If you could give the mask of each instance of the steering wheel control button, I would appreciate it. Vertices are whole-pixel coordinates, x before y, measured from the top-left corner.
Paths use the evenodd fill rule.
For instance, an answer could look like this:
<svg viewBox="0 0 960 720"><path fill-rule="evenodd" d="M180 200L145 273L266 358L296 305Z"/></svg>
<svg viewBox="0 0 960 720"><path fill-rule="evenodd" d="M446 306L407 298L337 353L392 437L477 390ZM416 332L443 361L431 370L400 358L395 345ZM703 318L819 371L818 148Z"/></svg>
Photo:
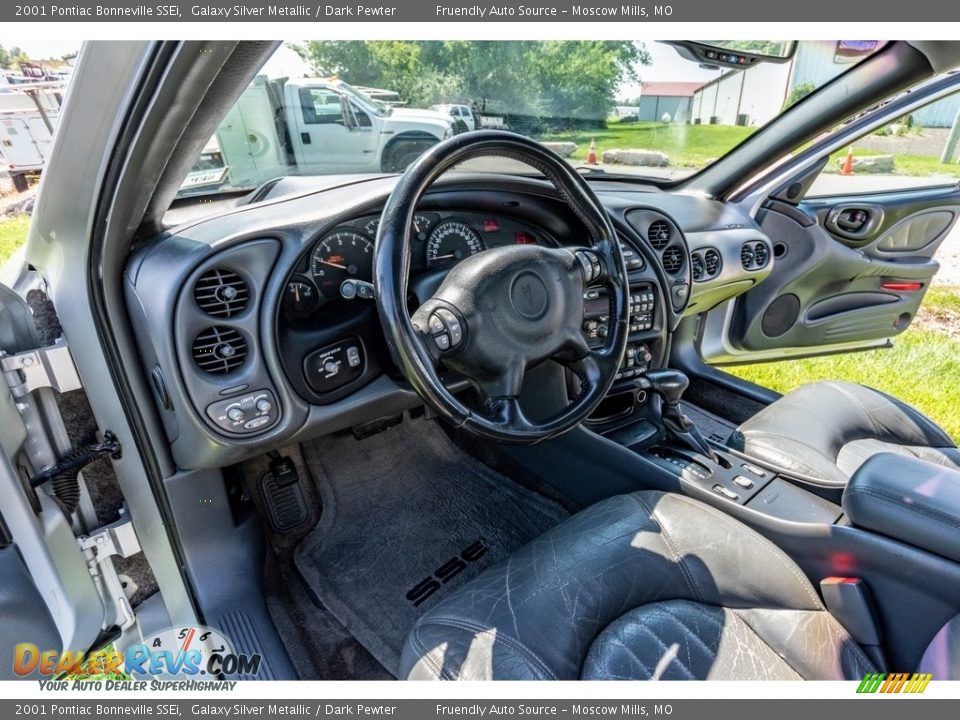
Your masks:
<svg viewBox="0 0 960 720"><path fill-rule="evenodd" d="M363 373L365 363L362 344L355 338L349 338L337 343L329 345L314 351L306 356L303 366L306 382L312 390L321 395L335 391L358 379Z"/></svg>
<svg viewBox="0 0 960 720"><path fill-rule="evenodd" d="M450 350L460 344L463 338L463 327L460 321L453 312L445 308L439 308L428 317L428 324L429 332L432 337L437 348L442 351Z"/></svg>
<svg viewBox="0 0 960 720"><path fill-rule="evenodd" d="M231 433L245 434L264 429L274 424L279 417L276 407L276 400L271 390L261 389L242 395L223 400L209 405L206 409L207 416L220 428Z"/></svg>
<svg viewBox="0 0 960 720"><path fill-rule="evenodd" d="M431 318L431 328L433 324L433 317L438 317L441 321L444 331L449 335L450 347L454 347L460 343L463 337L463 331L461 323L453 312L444 308L440 308Z"/></svg>
<svg viewBox="0 0 960 720"><path fill-rule="evenodd" d="M510 295L511 302L515 310L522 316L528 319L535 320L540 318L545 314L548 304L548 292L543 280L536 274L532 272L523 272L516 277L511 286Z"/></svg>

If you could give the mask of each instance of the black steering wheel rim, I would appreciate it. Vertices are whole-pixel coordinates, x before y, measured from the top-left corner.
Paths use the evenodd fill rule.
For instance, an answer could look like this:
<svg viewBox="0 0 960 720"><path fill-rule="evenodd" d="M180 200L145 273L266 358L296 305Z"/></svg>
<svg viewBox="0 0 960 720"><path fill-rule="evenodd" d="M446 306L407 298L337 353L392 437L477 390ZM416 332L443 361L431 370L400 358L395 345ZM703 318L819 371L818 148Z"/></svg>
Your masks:
<svg viewBox="0 0 960 720"><path fill-rule="evenodd" d="M399 179L384 208L377 235L374 258L374 281L378 311L388 345L402 372L423 400L449 423L487 439L515 443L534 443L567 432L585 420L609 391L625 351L629 322L629 296L624 261L616 232L604 208L587 183L567 162L535 141L510 132L483 130L458 135L432 147L417 159ZM583 275L577 298L572 297L572 286L566 286L564 307L580 308L580 317L566 319L576 323L576 338L569 323L564 321L565 345L590 352L579 359L571 349L569 367L580 377L581 394L556 415L537 424L524 417L514 392L505 391L502 396L488 391L484 409L470 408L445 387L438 372L438 352L430 345L424 317L412 318L406 306L411 255L411 230L418 202L438 178L455 165L486 155L517 160L542 172L588 230L590 243L575 253L571 250L543 250L534 259L552 265L558 274L569 270L569 277ZM608 334L600 348L588 348L581 333L583 289L588 285L604 285L610 300ZM502 250L504 263L525 261L520 251L495 248L480 255ZM599 261L599 269L594 279L584 257Z"/></svg>

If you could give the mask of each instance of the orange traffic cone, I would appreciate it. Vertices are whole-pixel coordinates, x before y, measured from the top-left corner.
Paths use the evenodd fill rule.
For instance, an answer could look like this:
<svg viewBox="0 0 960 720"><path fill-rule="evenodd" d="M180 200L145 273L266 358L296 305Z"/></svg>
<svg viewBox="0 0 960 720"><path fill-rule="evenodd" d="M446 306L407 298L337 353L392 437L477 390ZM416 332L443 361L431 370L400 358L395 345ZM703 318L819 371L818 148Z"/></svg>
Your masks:
<svg viewBox="0 0 960 720"><path fill-rule="evenodd" d="M589 165L597 165L598 163L597 155L596 150L595 139L591 138L587 157L586 162Z"/></svg>
<svg viewBox="0 0 960 720"><path fill-rule="evenodd" d="M841 173L843 175L848 176L853 174L853 151L852 147L849 147L846 157L842 166Z"/></svg>

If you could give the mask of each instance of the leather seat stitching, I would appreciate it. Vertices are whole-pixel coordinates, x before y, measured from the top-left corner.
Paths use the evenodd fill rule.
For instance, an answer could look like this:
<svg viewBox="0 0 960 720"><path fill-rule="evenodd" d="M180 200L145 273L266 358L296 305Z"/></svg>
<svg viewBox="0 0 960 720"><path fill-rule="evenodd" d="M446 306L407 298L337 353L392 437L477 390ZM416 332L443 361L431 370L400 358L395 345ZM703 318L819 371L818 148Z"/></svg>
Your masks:
<svg viewBox="0 0 960 720"><path fill-rule="evenodd" d="M669 533L657 515L654 509L648 506L645 501L636 494L631 494L644 509L652 520L656 523L660 530L660 534L665 545L673 558L692 594L698 601L703 602L703 599L697 587L694 579L691 575L685 562L670 537Z"/></svg>
<svg viewBox="0 0 960 720"><path fill-rule="evenodd" d="M538 669L541 673L550 679L559 679L538 656L520 641L505 635L495 635L495 641L501 643L522 656ZM421 627L429 624L466 630L475 634L488 635L492 634L496 630L471 621L457 618L440 616L441 617L431 617L420 623Z"/></svg>
<svg viewBox="0 0 960 720"><path fill-rule="evenodd" d="M665 650L669 650L669 648L652 629L648 627L645 621L638 621L635 626L644 631L652 637L657 644ZM688 675L690 679L694 680L698 679L689 667L677 656L674 659L678 666Z"/></svg>
<svg viewBox="0 0 960 720"><path fill-rule="evenodd" d="M629 654L632 659L637 663L646 674L648 678L653 677L653 673L641 659L634 650L618 637L607 639L603 641L620 647Z"/></svg>
<svg viewBox="0 0 960 720"><path fill-rule="evenodd" d="M819 597L813 591L808 578L801 573L791 559L777 546L773 542L761 538L745 525L720 512L709 506L697 503L686 497L677 495L676 499L717 518L725 524L735 526L740 532L741 537L749 540L754 544L780 561L780 562L797 581L800 587L813 602L817 609L824 609Z"/></svg>
<svg viewBox="0 0 960 720"><path fill-rule="evenodd" d="M841 384L837 383L827 382L825 385L832 388L850 400L862 413L872 427L876 436L892 435L884 427L879 424L872 413L855 394ZM866 386L858 386L869 390Z"/></svg>

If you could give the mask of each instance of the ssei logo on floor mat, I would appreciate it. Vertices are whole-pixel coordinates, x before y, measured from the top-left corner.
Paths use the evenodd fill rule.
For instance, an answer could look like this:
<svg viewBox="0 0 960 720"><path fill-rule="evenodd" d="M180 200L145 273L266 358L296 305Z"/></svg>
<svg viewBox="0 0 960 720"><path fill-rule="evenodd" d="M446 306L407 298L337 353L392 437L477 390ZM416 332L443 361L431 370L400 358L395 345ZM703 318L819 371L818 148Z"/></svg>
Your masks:
<svg viewBox="0 0 960 720"><path fill-rule="evenodd" d="M420 605L447 583L467 568L469 564L478 560L488 552L488 548L482 540L477 540L470 545L457 555L441 565L433 574L417 584L406 594L406 598L416 607Z"/></svg>

